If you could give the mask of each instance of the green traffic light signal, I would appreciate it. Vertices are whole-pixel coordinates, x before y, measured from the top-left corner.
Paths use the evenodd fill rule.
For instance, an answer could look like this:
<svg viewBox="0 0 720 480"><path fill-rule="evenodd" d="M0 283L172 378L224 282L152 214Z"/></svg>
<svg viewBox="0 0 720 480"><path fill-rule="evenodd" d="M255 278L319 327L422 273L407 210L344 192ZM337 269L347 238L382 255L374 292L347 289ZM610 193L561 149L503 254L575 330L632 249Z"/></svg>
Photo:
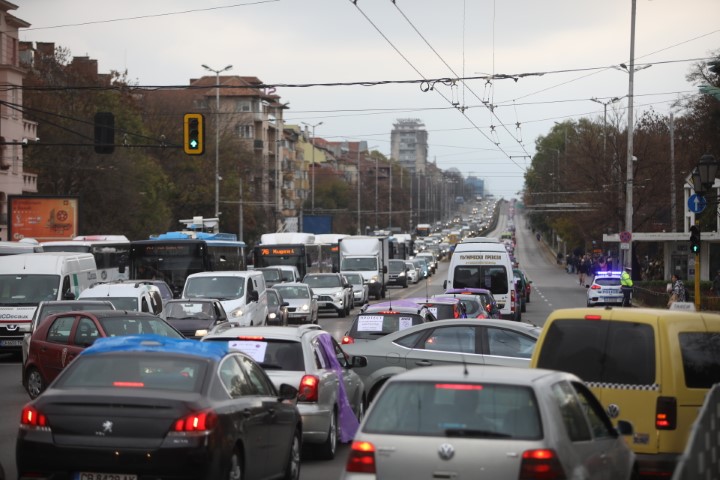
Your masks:
<svg viewBox="0 0 720 480"><path fill-rule="evenodd" d="M192 113L184 114L184 150L187 155L202 155L204 152L204 117L202 114Z"/></svg>
<svg viewBox="0 0 720 480"><path fill-rule="evenodd" d="M690 229L690 242L691 252L694 254L699 254L701 249L701 244L700 231L697 226L693 225Z"/></svg>

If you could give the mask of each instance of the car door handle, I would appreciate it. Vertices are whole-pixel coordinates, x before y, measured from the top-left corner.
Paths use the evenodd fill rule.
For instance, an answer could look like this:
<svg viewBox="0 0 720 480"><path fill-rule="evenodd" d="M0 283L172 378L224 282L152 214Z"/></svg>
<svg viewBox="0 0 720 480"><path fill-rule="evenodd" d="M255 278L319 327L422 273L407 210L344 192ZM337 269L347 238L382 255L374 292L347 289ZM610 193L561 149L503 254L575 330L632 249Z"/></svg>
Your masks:
<svg viewBox="0 0 720 480"><path fill-rule="evenodd" d="M432 366L433 364L431 361L427 360L419 360L415 362L416 365L421 366Z"/></svg>

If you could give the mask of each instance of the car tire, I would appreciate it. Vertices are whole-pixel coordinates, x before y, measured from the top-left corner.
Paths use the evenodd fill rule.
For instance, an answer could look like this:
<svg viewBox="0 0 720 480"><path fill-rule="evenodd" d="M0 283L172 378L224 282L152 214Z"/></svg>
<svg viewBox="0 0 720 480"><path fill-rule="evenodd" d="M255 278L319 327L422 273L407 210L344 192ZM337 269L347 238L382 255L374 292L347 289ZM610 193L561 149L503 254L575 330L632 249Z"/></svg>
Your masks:
<svg viewBox="0 0 720 480"><path fill-rule="evenodd" d="M26 388L29 395L32 400L36 398L46 389L46 384L41 374L37 368L32 367L27 370L26 375Z"/></svg>
<svg viewBox="0 0 720 480"><path fill-rule="evenodd" d="M293 436L287 463L285 469L283 480L298 480L300 476L301 460L301 434L297 429Z"/></svg>
<svg viewBox="0 0 720 480"><path fill-rule="evenodd" d="M335 457L337 446L338 436L337 413L334 408L330 420L330 424L327 437L323 443L319 447L319 455L322 459L331 460Z"/></svg>
<svg viewBox="0 0 720 480"><path fill-rule="evenodd" d="M243 475L242 468L242 458L239 450L236 446L233 450L228 463L226 475L224 477L230 480L241 480Z"/></svg>
<svg viewBox="0 0 720 480"><path fill-rule="evenodd" d="M403 283L402 288L408 288L408 284L407 280Z"/></svg>
<svg viewBox="0 0 720 480"><path fill-rule="evenodd" d="M346 311L344 307L343 308L337 311L337 316L340 318L345 318L346 316Z"/></svg>
<svg viewBox="0 0 720 480"><path fill-rule="evenodd" d="M522 302L521 307L521 311L522 313L526 312L526 302L524 302L526 301Z"/></svg>
<svg viewBox="0 0 720 480"><path fill-rule="evenodd" d="M530 295L528 295L526 299L526 303L530 303Z"/></svg>

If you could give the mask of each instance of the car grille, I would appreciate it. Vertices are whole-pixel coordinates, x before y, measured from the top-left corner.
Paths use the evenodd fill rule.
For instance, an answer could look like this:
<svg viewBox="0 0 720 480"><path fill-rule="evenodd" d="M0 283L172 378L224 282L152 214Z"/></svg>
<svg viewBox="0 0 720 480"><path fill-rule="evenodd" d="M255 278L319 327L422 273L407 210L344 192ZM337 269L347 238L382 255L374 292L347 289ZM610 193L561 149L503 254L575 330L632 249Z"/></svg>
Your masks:
<svg viewBox="0 0 720 480"><path fill-rule="evenodd" d="M333 300L331 296L327 295L320 295L318 298L319 301L328 302L333 302Z"/></svg>

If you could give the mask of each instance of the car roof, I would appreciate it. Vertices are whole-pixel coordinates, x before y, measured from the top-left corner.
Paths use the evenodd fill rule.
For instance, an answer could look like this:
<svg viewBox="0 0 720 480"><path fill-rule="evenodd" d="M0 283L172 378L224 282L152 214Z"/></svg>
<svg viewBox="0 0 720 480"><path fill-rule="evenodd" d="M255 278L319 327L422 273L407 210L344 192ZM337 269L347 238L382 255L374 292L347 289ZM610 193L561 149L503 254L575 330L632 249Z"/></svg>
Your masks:
<svg viewBox="0 0 720 480"><path fill-rule="evenodd" d="M532 387L538 380L554 376L560 378L579 380L576 376L563 372L543 369L486 365L459 365L434 366L412 369L391 377L388 383L407 381L413 381L472 382L495 383L517 385L526 385Z"/></svg>
<svg viewBox="0 0 720 480"><path fill-rule="evenodd" d="M151 334L144 335L105 337L97 338L93 344L82 352L81 356L115 352L152 352L189 355L219 360L229 352L228 345L217 342L209 342L205 343L187 339L178 339Z"/></svg>
<svg viewBox="0 0 720 480"><path fill-rule="evenodd" d="M69 311L53 314L52 315L58 315L62 316L74 313L86 315L90 314L99 319L115 317L116 318L125 316L135 318L141 317L158 319L162 320L159 316L148 312L142 312L131 310L121 310L117 309L115 310L87 310Z"/></svg>
<svg viewBox="0 0 720 480"><path fill-rule="evenodd" d="M183 304L190 303L214 303L220 301L213 298L188 298L186 299L174 299L168 300L166 305L172 303L179 303Z"/></svg>
<svg viewBox="0 0 720 480"><path fill-rule="evenodd" d="M277 288L300 287L310 288L309 285L303 282L283 282L275 285L271 288L279 289Z"/></svg>
<svg viewBox="0 0 720 480"><path fill-rule="evenodd" d="M39 305L39 307L50 306L63 306L68 305L68 306L81 304L84 305L103 305L112 304L109 300L91 299L87 299L79 298L81 299L69 300L52 300L42 301Z"/></svg>
<svg viewBox="0 0 720 480"><path fill-rule="evenodd" d="M243 336L260 337L265 337L270 339L293 340L298 340L309 333L316 332L320 332L329 333L317 325L308 324L304 325L278 326L250 327L238 327L234 326L223 329L217 332L211 332L202 339L203 341L207 339L231 337L235 338Z"/></svg>
<svg viewBox="0 0 720 480"><path fill-rule="evenodd" d="M388 311L401 309L405 311L409 309L416 311L420 310L425 307L414 301L405 299L398 299L398 300L376 303L368 306L360 313L369 313L381 311Z"/></svg>
<svg viewBox="0 0 720 480"><path fill-rule="evenodd" d="M115 296L123 294L135 296L139 292L148 292L155 291L159 293L158 287L140 282L133 282L129 283L119 282L117 283L97 283L82 291L80 295L84 297L90 296L90 294L95 295L108 296L115 295ZM82 300L83 298L78 298Z"/></svg>
<svg viewBox="0 0 720 480"><path fill-rule="evenodd" d="M456 293L461 294L466 292L470 294L488 294L492 292L488 289L476 288L454 288L446 290L445 294L452 295Z"/></svg>
<svg viewBox="0 0 720 480"><path fill-rule="evenodd" d="M233 271L227 270L217 271L199 272L190 275L186 278L206 277L220 276L245 277L253 275L259 275L263 276L261 272L255 272L255 270L246 270L242 271L234 270Z"/></svg>
<svg viewBox="0 0 720 480"><path fill-rule="evenodd" d="M545 324L547 326L550 321L587 319L591 321L601 320L608 321L642 323L655 325L659 323L667 323L704 322L707 329L709 323L715 326L720 326L720 315L715 313L682 311L659 308L626 308L608 306L600 309L591 307L581 308L555 309L549 316Z"/></svg>

